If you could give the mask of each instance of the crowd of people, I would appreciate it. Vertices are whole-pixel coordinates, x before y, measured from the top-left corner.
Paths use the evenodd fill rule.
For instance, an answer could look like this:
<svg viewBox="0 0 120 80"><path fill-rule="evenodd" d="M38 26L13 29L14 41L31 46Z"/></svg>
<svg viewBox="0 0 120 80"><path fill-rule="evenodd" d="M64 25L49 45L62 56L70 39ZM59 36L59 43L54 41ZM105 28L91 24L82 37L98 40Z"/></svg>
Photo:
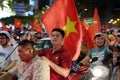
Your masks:
<svg viewBox="0 0 120 80"><path fill-rule="evenodd" d="M0 31L0 71L1 75L0 76L0 80L44 80L68 80L68 78L71 72L76 72L79 68L80 67L84 65L89 65L87 64L91 62L89 61L93 61L90 65L90 67L93 67L99 64L99 65L103 65L109 69L111 70L114 66L116 66L120 65L120 54L119 56L120 48L120 39L119 39L113 34L97 33L94 38L94 41L97 47L93 48L86 53L85 58L81 59L78 63L73 66L71 65L73 64L69 53L67 52L62 43L64 39L65 33L62 29L58 28L54 28L51 33L50 38L51 44L52 42L52 47L48 49L38 51L34 48L34 44L42 38L44 37L48 37L48 35L44 35L40 32L35 32L27 31L23 34L19 34L19 38L18 38L6 31ZM120 72L118 71L117 75L119 75L120 77ZM109 78L107 76L106 80Z"/></svg>
<svg viewBox="0 0 120 80"><path fill-rule="evenodd" d="M16 80L14 79L21 80L66 80L69 74L71 67L71 58L67 51L65 49L63 45L62 44L64 37L65 34L64 31L58 28L56 28L51 32L50 39L51 37L51 42L53 47L44 51L36 51L36 49L34 47L34 43L35 43L40 39L42 38L41 33L35 32L26 31L26 33L21 35L20 34L19 40L14 39L14 38L9 32L5 31L0 31L0 39L1 51L0 55L1 63L7 60L10 61L9 64L5 65L6 66L1 66L0 71L0 72L2 75L0 76L0 80ZM8 60L9 57L12 60ZM3 57L2 55L7 55ZM9 46L10 48L10 49L8 48ZM45 36L46 38L46 35ZM4 48L6 49L3 49ZM6 51L8 52L5 52ZM4 72L6 73L3 73Z"/></svg>
<svg viewBox="0 0 120 80"><path fill-rule="evenodd" d="M96 45L96 47L92 48L82 60L77 63L79 64L74 65L72 71L73 72L77 72L75 71L79 70L80 67L86 65L90 66L91 70L92 69L95 67L100 65L101 67L101 65L106 67L109 71L109 72L108 76L103 79L102 77L102 80L114 80L112 77L113 74L112 74L114 70L113 70L116 65L118 68L117 73L118 79L115 80L118 80L120 79L119 77L120 75L119 68L120 70L120 52L119 54L120 50L120 39L114 34L97 33L96 34L94 37L94 42ZM97 80L99 80L98 78Z"/></svg>

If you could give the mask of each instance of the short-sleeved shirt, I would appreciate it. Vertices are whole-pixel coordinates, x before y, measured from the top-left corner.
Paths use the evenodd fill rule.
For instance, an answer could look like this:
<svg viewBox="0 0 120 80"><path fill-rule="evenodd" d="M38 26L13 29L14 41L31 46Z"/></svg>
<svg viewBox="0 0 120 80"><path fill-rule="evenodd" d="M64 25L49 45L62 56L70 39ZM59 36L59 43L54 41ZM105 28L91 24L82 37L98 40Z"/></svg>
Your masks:
<svg viewBox="0 0 120 80"><path fill-rule="evenodd" d="M71 67L71 58L69 54L64 48L63 46L62 48L61 48L53 53L52 54L53 49L51 48L41 51L37 54L40 56L45 56L50 60L56 64L62 67L70 69ZM51 68L50 69L50 80L65 80L67 79L58 74Z"/></svg>
<svg viewBox="0 0 120 80"><path fill-rule="evenodd" d="M90 51L89 52L87 56L88 56L92 59L96 57L98 58L97 61L93 62L92 63L91 67L93 67L101 62L105 57L108 53L108 47L106 46L99 48L94 48Z"/></svg>
<svg viewBox="0 0 120 80"><path fill-rule="evenodd" d="M17 76L18 78L18 80L50 80L50 69L49 65L44 62L45 61L40 60L40 59L37 55L29 64L25 64L25 62L19 61L15 67L10 70L9 69L9 73L10 73Z"/></svg>
<svg viewBox="0 0 120 80"><path fill-rule="evenodd" d="M0 63L1 63L0 66L0 67L4 67L6 65L7 66L14 60L19 60L19 58L18 54L17 49L14 48L16 47L10 46L5 48L1 47L0 50ZM7 59L8 60L5 60L6 58L7 56L8 58ZM4 63L2 64L1 62L5 62L5 65ZM9 57L8 57L8 55L11 54ZM11 53L12 51L12 55ZM14 49L15 49L15 50L14 51Z"/></svg>

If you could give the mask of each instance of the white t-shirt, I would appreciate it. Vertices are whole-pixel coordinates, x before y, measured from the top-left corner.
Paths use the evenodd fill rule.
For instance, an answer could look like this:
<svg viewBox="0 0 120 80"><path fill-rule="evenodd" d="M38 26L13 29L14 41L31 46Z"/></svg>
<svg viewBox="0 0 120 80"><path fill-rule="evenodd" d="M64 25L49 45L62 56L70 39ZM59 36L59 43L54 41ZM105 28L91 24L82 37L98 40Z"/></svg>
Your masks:
<svg viewBox="0 0 120 80"><path fill-rule="evenodd" d="M19 60L19 58L18 54L17 49L13 50L15 49L14 48L13 46L10 46L6 48L1 47L0 50L0 67L4 67L4 65L6 66L10 64L13 60ZM13 51L14 50L14 51L11 55L7 58L7 60L4 59ZM4 62L5 62L6 63L4 63Z"/></svg>
<svg viewBox="0 0 120 80"><path fill-rule="evenodd" d="M17 65L15 67L10 70L9 69L9 73L14 74L12 75L16 74L18 78L18 80L50 80L50 69L49 65L44 62L45 61L40 60L39 56L37 56L33 58L32 61L28 64L24 63L26 62L19 61Z"/></svg>

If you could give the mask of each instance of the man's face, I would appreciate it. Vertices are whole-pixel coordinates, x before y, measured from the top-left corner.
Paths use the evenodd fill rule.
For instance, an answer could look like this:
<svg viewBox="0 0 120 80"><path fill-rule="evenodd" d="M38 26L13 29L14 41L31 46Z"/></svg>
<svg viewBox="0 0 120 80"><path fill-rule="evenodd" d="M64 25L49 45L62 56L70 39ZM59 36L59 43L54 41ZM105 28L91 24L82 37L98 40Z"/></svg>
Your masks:
<svg viewBox="0 0 120 80"><path fill-rule="evenodd" d="M55 31L53 33L52 31L51 37L50 35L52 45L54 46L55 45L61 45L63 40L63 38L61 34L59 33L61 32Z"/></svg>
<svg viewBox="0 0 120 80"><path fill-rule="evenodd" d="M21 61L26 62L32 61L31 60L33 57L33 53L31 49L31 48L20 46L18 46L18 50L19 56L21 60Z"/></svg>
<svg viewBox="0 0 120 80"><path fill-rule="evenodd" d="M7 45L8 41L8 37L7 39L5 35L0 35L0 45L3 46Z"/></svg>
<svg viewBox="0 0 120 80"><path fill-rule="evenodd" d="M104 38L101 36L100 37L96 37L95 42L98 47L100 47L104 46L105 42Z"/></svg>

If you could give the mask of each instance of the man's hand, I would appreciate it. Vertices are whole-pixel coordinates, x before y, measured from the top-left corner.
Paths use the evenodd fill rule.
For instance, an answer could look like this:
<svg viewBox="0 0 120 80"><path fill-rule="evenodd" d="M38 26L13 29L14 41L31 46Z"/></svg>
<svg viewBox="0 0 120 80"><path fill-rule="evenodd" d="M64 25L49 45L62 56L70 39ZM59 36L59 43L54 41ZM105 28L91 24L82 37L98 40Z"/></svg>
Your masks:
<svg viewBox="0 0 120 80"><path fill-rule="evenodd" d="M7 72L9 70L8 67L4 67L0 69L0 72Z"/></svg>
<svg viewBox="0 0 120 80"><path fill-rule="evenodd" d="M47 63L49 66L51 62L47 57L44 56L41 56L40 59Z"/></svg>

